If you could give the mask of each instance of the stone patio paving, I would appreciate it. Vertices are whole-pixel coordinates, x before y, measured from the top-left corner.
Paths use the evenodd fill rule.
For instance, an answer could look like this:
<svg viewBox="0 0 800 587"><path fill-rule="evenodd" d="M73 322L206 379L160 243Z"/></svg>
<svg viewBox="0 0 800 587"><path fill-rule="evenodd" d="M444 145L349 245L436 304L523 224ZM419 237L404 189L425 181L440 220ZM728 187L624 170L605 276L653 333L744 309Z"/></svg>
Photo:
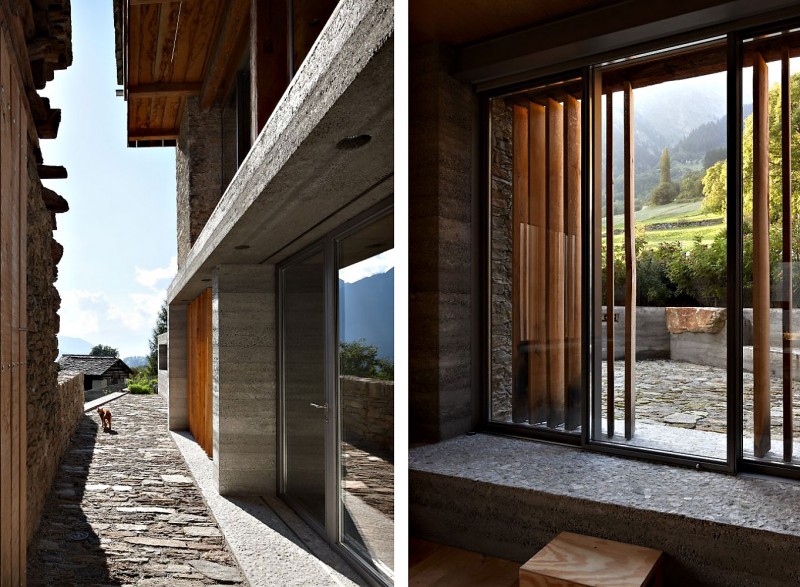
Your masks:
<svg viewBox="0 0 800 587"><path fill-rule="evenodd" d="M113 413L113 433L103 433L96 413L90 412L82 417L54 481L40 525L28 554L28 582L30 586L117 585L192 587L215 584L242 584L244 579L166 427L166 404L159 396L126 395L108 404Z"/></svg>
<svg viewBox="0 0 800 587"><path fill-rule="evenodd" d="M636 422L643 425L637 439L625 443L664 449L673 444L676 451L718 457L724 456L725 446L724 437L716 438L709 434L724 435L727 429L727 374L725 369L673 360L643 360L636 363ZM782 381L774 377L771 381L771 420L772 450L765 460L782 461L783 414ZM744 449L746 455L752 456L753 416L753 373L743 372L744 409L743 413L745 438ZM624 424L624 361L615 361L614 399L616 430L622 432ZM795 382L793 388L793 436L796 444L800 437L800 383ZM607 377L606 362L602 362L603 408L605 414ZM669 429L691 429L699 433L669 434ZM652 437L653 443L648 443L647 434ZM625 441L618 434L614 440ZM799 447L794 450L795 456L800 452ZM800 462L794 457L793 462Z"/></svg>

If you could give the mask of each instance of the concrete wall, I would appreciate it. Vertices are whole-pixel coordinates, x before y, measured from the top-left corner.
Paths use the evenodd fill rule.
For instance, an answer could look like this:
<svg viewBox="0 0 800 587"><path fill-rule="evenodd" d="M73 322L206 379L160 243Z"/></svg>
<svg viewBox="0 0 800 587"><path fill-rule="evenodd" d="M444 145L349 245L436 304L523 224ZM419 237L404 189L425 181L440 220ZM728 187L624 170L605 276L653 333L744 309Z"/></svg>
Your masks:
<svg viewBox="0 0 800 587"><path fill-rule="evenodd" d="M168 359L169 354L168 337L168 331L158 336L157 341L159 350L158 363L158 393L168 401L169 401L169 382ZM162 364L163 365L168 368L165 369L161 368Z"/></svg>
<svg viewBox="0 0 800 587"><path fill-rule="evenodd" d="M211 108L207 113L201 110L198 97L187 98L176 149L177 228L178 254L178 267L181 268L191 248L221 197L224 187L221 183L221 110L217 107Z"/></svg>
<svg viewBox="0 0 800 587"><path fill-rule="evenodd" d="M474 266L473 209L475 162L474 140L477 129L477 99L471 88L451 77L455 54L442 44L411 48L410 115L415 122L410 128L409 231L409 272L410 278L409 319L410 429L410 442L433 442L460 434L473 428L477 418L473 387L477 384L473 322L476 308L473 276Z"/></svg>
<svg viewBox="0 0 800 587"><path fill-rule="evenodd" d="M637 307L636 312L636 359L665 359L670 358L670 335L667 329L665 307ZM624 306L615 306L613 312L617 317L614 323L614 358L618 360L624 359L625 353L625 318L626 314ZM603 322L601 328L603 360L606 358L606 332L607 322ZM607 307L603 306L601 311L605 314Z"/></svg>
<svg viewBox="0 0 800 587"><path fill-rule="evenodd" d="M340 390L343 404L341 408L343 414L342 431L344 440L361 447L374 448L385 453L394 454L394 382L349 376L341 376L340 381Z"/></svg>
<svg viewBox="0 0 800 587"><path fill-rule="evenodd" d="M173 303L168 306L168 344L169 348L168 367L168 425L170 430L188 430L187 393L187 303Z"/></svg>
<svg viewBox="0 0 800 587"><path fill-rule="evenodd" d="M213 460L219 494L275 494L277 485L277 376L275 267L271 265L220 265L213 272L213 429L214 439Z"/></svg>

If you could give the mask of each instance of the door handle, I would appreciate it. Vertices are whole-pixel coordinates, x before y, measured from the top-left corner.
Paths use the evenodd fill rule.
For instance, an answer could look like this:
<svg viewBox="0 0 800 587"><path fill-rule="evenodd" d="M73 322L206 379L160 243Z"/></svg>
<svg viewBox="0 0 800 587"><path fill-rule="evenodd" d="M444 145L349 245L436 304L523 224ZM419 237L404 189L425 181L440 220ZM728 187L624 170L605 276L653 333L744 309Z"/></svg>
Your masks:
<svg viewBox="0 0 800 587"><path fill-rule="evenodd" d="M325 411L325 422L328 422L328 404L326 403L321 405L312 402L311 401L310 406L316 409L324 409Z"/></svg>

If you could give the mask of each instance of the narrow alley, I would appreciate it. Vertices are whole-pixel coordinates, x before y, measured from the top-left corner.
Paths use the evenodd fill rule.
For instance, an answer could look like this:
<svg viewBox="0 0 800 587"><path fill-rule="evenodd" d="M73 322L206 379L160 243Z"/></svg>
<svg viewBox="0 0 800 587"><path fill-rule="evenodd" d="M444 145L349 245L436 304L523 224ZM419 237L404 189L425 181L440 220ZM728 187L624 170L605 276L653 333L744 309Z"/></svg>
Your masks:
<svg viewBox="0 0 800 587"><path fill-rule="evenodd" d="M59 469L45 507L45 511L28 557L28 585L166 585L184 587L223 583L240 585L244 580L181 455L166 427L166 405L160 396L126 395L106 405L113 412L112 433L103 432L97 412L89 412L83 415Z"/></svg>

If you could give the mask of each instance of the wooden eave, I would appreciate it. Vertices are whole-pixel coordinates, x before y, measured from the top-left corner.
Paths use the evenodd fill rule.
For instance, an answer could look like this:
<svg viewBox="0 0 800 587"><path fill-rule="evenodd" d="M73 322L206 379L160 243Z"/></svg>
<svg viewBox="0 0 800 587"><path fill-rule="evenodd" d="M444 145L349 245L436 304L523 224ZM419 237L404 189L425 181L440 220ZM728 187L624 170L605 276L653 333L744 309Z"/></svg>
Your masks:
<svg viewBox="0 0 800 587"><path fill-rule="evenodd" d="M120 8L123 20L122 34L122 76L127 107L127 131L129 146L172 144L177 138L187 98L201 95L206 109L222 94L234 59L238 60L244 47L241 41L247 30L249 14L249 2L242 0L211 2L203 0L121 0Z"/></svg>

